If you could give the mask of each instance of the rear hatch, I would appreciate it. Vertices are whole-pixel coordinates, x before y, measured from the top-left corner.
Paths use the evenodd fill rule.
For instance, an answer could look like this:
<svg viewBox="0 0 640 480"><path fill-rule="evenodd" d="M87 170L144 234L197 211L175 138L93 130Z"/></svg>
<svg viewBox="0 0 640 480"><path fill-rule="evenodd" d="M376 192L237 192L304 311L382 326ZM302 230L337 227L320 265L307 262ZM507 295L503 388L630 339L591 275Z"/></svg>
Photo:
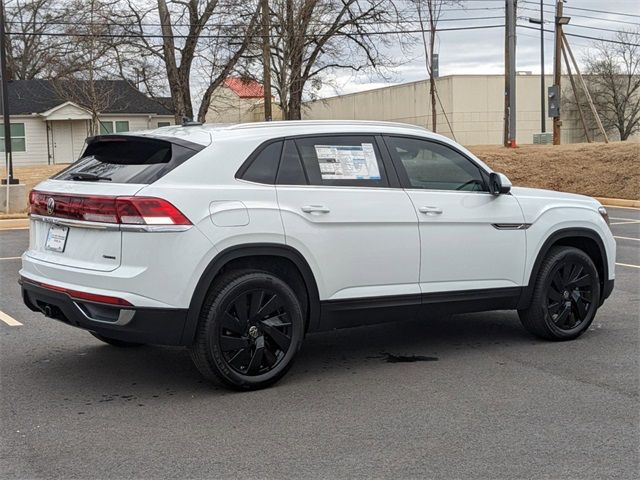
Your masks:
<svg viewBox="0 0 640 480"><path fill-rule="evenodd" d="M154 224L170 226L188 222L173 206L162 200L133 196L144 187L160 178L198 152L204 146L179 140L129 135L110 135L88 138L87 147L79 160L47 181L40 183L29 196L31 218L30 245L26 255L41 261L77 268L99 271L112 271L119 267L121 262L122 236L124 228L142 228Z"/></svg>

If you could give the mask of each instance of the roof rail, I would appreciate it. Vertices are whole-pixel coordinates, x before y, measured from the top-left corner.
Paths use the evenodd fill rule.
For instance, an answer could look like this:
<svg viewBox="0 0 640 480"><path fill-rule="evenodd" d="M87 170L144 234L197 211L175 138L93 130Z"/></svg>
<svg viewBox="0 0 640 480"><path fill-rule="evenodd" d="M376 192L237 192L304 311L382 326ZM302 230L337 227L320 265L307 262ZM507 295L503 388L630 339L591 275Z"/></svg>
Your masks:
<svg viewBox="0 0 640 480"><path fill-rule="evenodd" d="M396 127L409 128L424 131L428 129L416 125L397 122L383 121L353 120L291 120L289 121L255 122L249 123L235 124L228 127L228 130L235 130L248 129L265 128L290 127L295 123L312 126L317 125L348 125L377 126Z"/></svg>

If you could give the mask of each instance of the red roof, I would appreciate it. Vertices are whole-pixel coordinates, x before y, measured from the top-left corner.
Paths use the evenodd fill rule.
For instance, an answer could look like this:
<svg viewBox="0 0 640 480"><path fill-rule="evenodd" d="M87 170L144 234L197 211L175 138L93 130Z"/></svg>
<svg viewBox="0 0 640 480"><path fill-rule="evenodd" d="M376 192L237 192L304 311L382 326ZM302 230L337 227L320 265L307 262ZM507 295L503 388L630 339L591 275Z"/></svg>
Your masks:
<svg viewBox="0 0 640 480"><path fill-rule="evenodd" d="M225 86L229 88L237 95L241 98L262 98L264 95L264 90L262 85L258 82L254 80L237 77L227 77L224 81Z"/></svg>

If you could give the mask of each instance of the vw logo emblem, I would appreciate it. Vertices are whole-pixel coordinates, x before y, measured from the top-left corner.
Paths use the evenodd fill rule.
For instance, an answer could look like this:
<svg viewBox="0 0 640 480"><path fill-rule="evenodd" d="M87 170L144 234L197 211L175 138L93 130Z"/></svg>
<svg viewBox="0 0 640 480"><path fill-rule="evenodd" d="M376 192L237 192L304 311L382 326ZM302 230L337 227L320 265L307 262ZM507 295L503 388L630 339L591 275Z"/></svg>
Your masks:
<svg viewBox="0 0 640 480"><path fill-rule="evenodd" d="M51 196L47 201L47 212L50 216L51 215L54 213L55 207L55 202L53 198Z"/></svg>

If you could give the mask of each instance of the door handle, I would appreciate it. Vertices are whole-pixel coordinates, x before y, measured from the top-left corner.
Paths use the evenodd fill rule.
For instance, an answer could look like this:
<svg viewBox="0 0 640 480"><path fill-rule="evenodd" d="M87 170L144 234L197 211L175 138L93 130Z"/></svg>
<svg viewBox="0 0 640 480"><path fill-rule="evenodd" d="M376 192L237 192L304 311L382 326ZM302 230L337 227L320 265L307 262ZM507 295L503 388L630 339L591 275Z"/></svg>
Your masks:
<svg viewBox="0 0 640 480"><path fill-rule="evenodd" d="M331 210L327 207L322 205L308 205L301 207L301 210L306 213L329 213L330 211Z"/></svg>
<svg viewBox="0 0 640 480"><path fill-rule="evenodd" d="M418 208L419 212L426 214L436 215L437 214L442 214L443 212L442 208L434 206L423 206Z"/></svg>

